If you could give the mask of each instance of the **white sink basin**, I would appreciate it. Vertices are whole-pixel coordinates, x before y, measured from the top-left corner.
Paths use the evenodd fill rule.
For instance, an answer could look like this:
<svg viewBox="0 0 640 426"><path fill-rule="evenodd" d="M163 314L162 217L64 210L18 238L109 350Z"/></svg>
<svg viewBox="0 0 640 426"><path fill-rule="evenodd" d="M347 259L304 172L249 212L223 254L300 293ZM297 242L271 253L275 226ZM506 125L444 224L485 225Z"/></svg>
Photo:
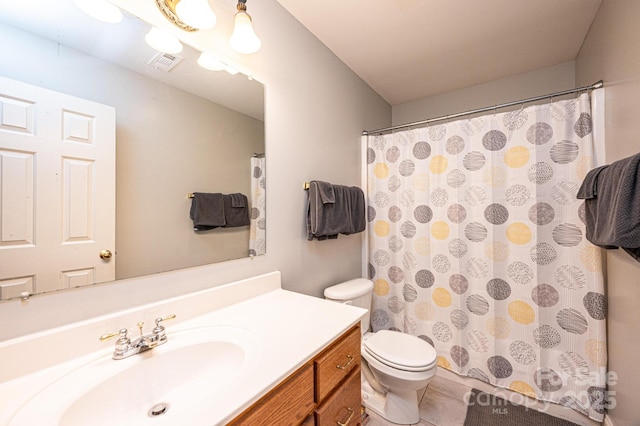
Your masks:
<svg viewBox="0 0 640 426"><path fill-rule="evenodd" d="M174 425L182 423L183 415L198 404L216 404L216 396L240 377L250 375L260 356L261 347L257 336L245 329L227 326L208 326L167 333L168 342L152 350L121 360L112 360L108 354L79 367L34 395L11 419L9 426L56 425L64 426L97 425Z"/></svg>

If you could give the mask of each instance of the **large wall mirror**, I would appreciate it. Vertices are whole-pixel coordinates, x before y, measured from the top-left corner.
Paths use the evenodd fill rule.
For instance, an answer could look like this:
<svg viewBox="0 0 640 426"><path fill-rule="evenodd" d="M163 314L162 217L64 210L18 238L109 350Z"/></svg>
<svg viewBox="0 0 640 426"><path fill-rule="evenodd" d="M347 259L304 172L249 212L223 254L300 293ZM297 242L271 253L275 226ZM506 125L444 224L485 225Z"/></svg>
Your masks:
<svg viewBox="0 0 640 426"><path fill-rule="evenodd" d="M112 250L114 263L116 280L241 258L265 253L264 182L264 86L247 75L205 70L197 65L198 52L186 45L177 55L177 64L168 71L164 70L167 60L143 41L150 25L128 14L118 25L102 23L91 18L75 7L70 0L0 0L0 77L113 107L115 112L115 247L103 247ZM30 294L64 289L92 283L85 278L67 279L38 280L25 272L6 272L13 263L16 244L11 235L12 217L9 202L31 204L25 209L41 213L61 208L43 201L23 200L18 196L25 187L24 179L16 181L10 168L25 161L13 158L16 152L36 165L39 155L3 143L15 133L11 128L15 106L23 101L7 93L0 93L0 112L6 114L0 123L0 161L1 184L0 199L0 301L16 297L27 290ZM195 192L247 195L252 226L222 227L203 232L196 232L189 214L192 201L188 195ZM35 253L27 262L59 268L54 260ZM17 244L23 255L37 245L42 232L34 232L31 242ZM34 179L28 185L36 187L42 183ZM49 228L63 227L58 222ZM92 200L95 209L99 200Z"/></svg>

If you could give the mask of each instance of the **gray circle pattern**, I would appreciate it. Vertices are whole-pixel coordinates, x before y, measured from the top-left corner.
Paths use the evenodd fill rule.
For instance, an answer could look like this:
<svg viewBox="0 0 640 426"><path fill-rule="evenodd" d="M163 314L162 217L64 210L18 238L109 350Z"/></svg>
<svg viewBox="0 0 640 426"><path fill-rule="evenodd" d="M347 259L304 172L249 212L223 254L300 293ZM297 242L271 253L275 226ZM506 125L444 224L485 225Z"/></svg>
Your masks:
<svg viewBox="0 0 640 426"><path fill-rule="evenodd" d="M418 297L418 293L415 287L407 283L403 286L403 296L405 301L409 303L416 301L417 297Z"/></svg>
<svg viewBox="0 0 640 426"><path fill-rule="evenodd" d="M537 162L531 166L528 172L528 177L529 181L538 185L542 185L548 182L553 176L553 168L548 164L544 162Z"/></svg>
<svg viewBox="0 0 640 426"><path fill-rule="evenodd" d="M435 282L435 278L432 272L428 270L420 270L416 273L415 278L416 284L420 287L425 288L429 288L433 286Z"/></svg>
<svg viewBox="0 0 640 426"><path fill-rule="evenodd" d="M557 372L550 368L546 367L541 367L543 368L538 368L534 374L534 383L544 392L554 392L560 390L563 386L563 381L561 376Z"/></svg>
<svg viewBox="0 0 640 426"><path fill-rule="evenodd" d="M429 143L427 142L422 141L416 143L413 148L413 154L415 158L420 160L428 158L431 154L431 147Z"/></svg>
<svg viewBox="0 0 640 426"><path fill-rule="evenodd" d="M446 323L442 322L437 322L433 324L432 331L433 335L438 341L445 342L451 340L453 334L450 328Z"/></svg>
<svg viewBox="0 0 640 426"><path fill-rule="evenodd" d="M451 155L456 155L460 153L464 150L465 146L465 142L463 138L457 135L453 135L447 140L445 148L447 153Z"/></svg>
<svg viewBox="0 0 640 426"><path fill-rule="evenodd" d="M558 293L556 289L552 286L547 284L540 284L532 289L531 296L532 300L540 307L551 307L557 304L560 298Z"/></svg>
<svg viewBox="0 0 640 426"><path fill-rule="evenodd" d="M500 204L495 203L491 204L485 208L484 215L485 219L490 223L494 225L499 225L503 224L507 221L509 217L509 213L506 207Z"/></svg>
<svg viewBox="0 0 640 426"><path fill-rule="evenodd" d="M459 330L463 329L467 326L469 322L469 318L467 314L462 310L458 309L454 309L450 314L450 318L453 325Z"/></svg>
<svg viewBox="0 0 640 426"><path fill-rule="evenodd" d="M489 312L489 304L485 298L481 296L476 294L472 294L467 298L466 302L466 306L469 311L474 314L479 316L484 315Z"/></svg>
<svg viewBox="0 0 640 426"><path fill-rule="evenodd" d="M402 282L404 279L404 271L399 267L394 265L389 268L387 274L388 276L390 281L396 284Z"/></svg>
<svg viewBox="0 0 640 426"><path fill-rule="evenodd" d="M521 340L514 340L509 346L509 352L514 361L524 365L530 365L535 362L537 358L536 353L533 347L527 343Z"/></svg>
<svg viewBox="0 0 640 426"><path fill-rule="evenodd" d="M449 242L448 247L449 253L456 258L460 258L466 254L468 250L467 244L463 240L455 238Z"/></svg>
<svg viewBox="0 0 640 426"><path fill-rule="evenodd" d="M421 224L427 223L432 220L433 216L433 211L429 206L425 205L418 205L414 210L414 217L418 223L423 223Z"/></svg>
<svg viewBox="0 0 640 426"><path fill-rule="evenodd" d="M564 247L573 247L579 244L582 240L582 233L580 229L576 225L570 224L560 224L553 229L552 236L556 243Z"/></svg>
<svg viewBox="0 0 640 426"><path fill-rule="evenodd" d="M403 247L404 245L403 239L396 235L393 235L389 240L388 246L391 251L395 253L399 252Z"/></svg>
<svg viewBox="0 0 640 426"><path fill-rule="evenodd" d="M583 299L583 304L585 308L591 317L596 320L604 320L606 317L606 299L604 294L593 292L588 292Z"/></svg>
<svg viewBox="0 0 640 426"><path fill-rule="evenodd" d="M401 152L400 154L400 149L396 146L391 146L386 152L385 159L390 163L394 163L400 158Z"/></svg>
<svg viewBox="0 0 640 426"><path fill-rule="evenodd" d="M511 294L511 288L507 282L499 278L495 278L488 281L486 285L486 289L488 294L495 300L499 301L507 299Z"/></svg>
<svg viewBox="0 0 640 426"><path fill-rule="evenodd" d="M579 289L583 288L586 284L586 278L584 274L581 269L573 265L562 265L555 270L554 277L557 283L563 287L571 290L574 289Z"/></svg>
<svg viewBox="0 0 640 426"><path fill-rule="evenodd" d="M506 201L511 205L516 206L522 206L531 198L531 194L528 188L522 185L516 184L507 188L505 192Z"/></svg>
<svg viewBox="0 0 640 426"><path fill-rule="evenodd" d="M465 235L467 239L473 242L481 242L485 240L488 234L487 228L480 223L476 222L472 222L467 224L464 231Z"/></svg>
<svg viewBox="0 0 640 426"><path fill-rule="evenodd" d="M510 279L515 282L521 285L525 285L529 283L533 280L534 276L532 269L528 265L523 262L517 261L513 261L507 268L507 272Z"/></svg>
<svg viewBox="0 0 640 426"><path fill-rule="evenodd" d="M529 127L526 136L527 140L532 144L537 145L542 145L548 143L552 139L553 135L553 131L552 127L548 124L543 122L538 122Z"/></svg>
<svg viewBox="0 0 640 426"><path fill-rule="evenodd" d="M459 224L465 220L467 215L465 207L459 204L452 204L447 210L447 216L449 220L453 223Z"/></svg>
<svg viewBox="0 0 640 426"><path fill-rule="evenodd" d="M452 169L447 175L447 183L450 187L454 188L458 188L462 186L465 182L466 180L466 176L463 172L458 169Z"/></svg>
<svg viewBox="0 0 640 426"><path fill-rule="evenodd" d="M587 331L588 325L586 318L578 311L572 308L566 308L559 311L556 317L556 321L557 321L561 328L570 333L577 334L583 334Z"/></svg>
<svg viewBox="0 0 640 426"><path fill-rule="evenodd" d="M504 148L507 142L507 138L505 134L501 131L497 130L491 130L483 136L482 141L484 148L490 151L498 151Z"/></svg>
<svg viewBox="0 0 640 426"><path fill-rule="evenodd" d="M457 345L451 346L450 354L452 359L459 367L463 367L467 365L470 359L468 351L464 348Z"/></svg>
<svg viewBox="0 0 640 426"><path fill-rule="evenodd" d="M476 151L471 151L464 156L463 161L463 165L467 170L472 171L476 171L481 169L484 165L486 161L485 155L480 152Z"/></svg>
<svg viewBox="0 0 640 426"><path fill-rule="evenodd" d="M460 274L452 274L449 279L449 285L452 290L456 294L460 295L464 293L468 290L469 286L468 281L466 277Z"/></svg>
<svg viewBox="0 0 640 426"><path fill-rule="evenodd" d="M528 214L530 221L537 225L543 226L548 224L552 222L555 216L555 212L552 206L544 202L540 202L533 205L529 210Z"/></svg>
<svg viewBox="0 0 640 426"><path fill-rule="evenodd" d="M578 157L579 153L579 146L573 142L569 141L561 141L555 144L554 144L550 151L551 160L558 164L568 164L574 161Z"/></svg>
<svg viewBox="0 0 640 426"><path fill-rule="evenodd" d="M401 175L405 177L409 176L413 174L415 170L415 163L411 160L403 160L399 165L398 170L400 174Z"/></svg>
<svg viewBox="0 0 640 426"><path fill-rule="evenodd" d="M510 362L505 358L501 356L491 356L487 361L487 365L488 369L493 376L499 379L503 379L509 377L513 372L513 368Z"/></svg>
<svg viewBox="0 0 640 426"><path fill-rule="evenodd" d="M534 341L542 348L546 349L550 349L560 344L562 340L560 334L556 329L549 325L544 324L534 330Z"/></svg>
<svg viewBox="0 0 640 426"><path fill-rule="evenodd" d="M399 222L402 218L402 211L399 207L394 205L389 208L388 212L388 216L389 220L393 223L395 223Z"/></svg>

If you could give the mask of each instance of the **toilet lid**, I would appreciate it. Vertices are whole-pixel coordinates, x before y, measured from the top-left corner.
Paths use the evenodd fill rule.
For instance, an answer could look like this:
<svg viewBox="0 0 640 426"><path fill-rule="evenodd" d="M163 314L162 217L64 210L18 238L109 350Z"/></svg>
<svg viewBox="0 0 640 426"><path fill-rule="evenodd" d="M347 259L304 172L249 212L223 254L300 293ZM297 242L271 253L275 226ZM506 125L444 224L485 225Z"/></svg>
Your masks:
<svg viewBox="0 0 640 426"><path fill-rule="evenodd" d="M427 342L415 336L399 332L387 330L380 330L364 341L364 347L367 352L379 361L395 368L408 371L422 371L431 368L436 362L437 355L434 348Z"/></svg>

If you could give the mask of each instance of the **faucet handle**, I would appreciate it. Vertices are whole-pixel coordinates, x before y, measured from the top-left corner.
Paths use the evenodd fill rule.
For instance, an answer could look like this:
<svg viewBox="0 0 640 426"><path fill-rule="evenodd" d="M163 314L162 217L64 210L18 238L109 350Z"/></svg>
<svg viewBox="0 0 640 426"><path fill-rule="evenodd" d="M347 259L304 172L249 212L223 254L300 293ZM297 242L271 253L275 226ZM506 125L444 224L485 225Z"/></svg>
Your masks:
<svg viewBox="0 0 640 426"><path fill-rule="evenodd" d="M155 319L155 323L156 325L152 331L156 340L162 342L166 341L165 328L164 326L160 324L161 322L169 320L176 318L176 314L171 314L166 317L162 318L157 318Z"/></svg>
<svg viewBox="0 0 640 426"><path fill-rule="evenodd" d="M128 334L128 330L126 328L122 328L117 332L108 333L103 335L98 338L102 341L106 341L111 339L117 336L119 336L118 342L117 343L123 342L129 340L127 334Z"/></svg>
<svg viewBox="0 0 640 426"><path fill-rule="evenodd" d="M155 319L156 327L160 326L160 322L169 320L177 318L175 314L171 314L163 318L157 318Z"/></svg>

